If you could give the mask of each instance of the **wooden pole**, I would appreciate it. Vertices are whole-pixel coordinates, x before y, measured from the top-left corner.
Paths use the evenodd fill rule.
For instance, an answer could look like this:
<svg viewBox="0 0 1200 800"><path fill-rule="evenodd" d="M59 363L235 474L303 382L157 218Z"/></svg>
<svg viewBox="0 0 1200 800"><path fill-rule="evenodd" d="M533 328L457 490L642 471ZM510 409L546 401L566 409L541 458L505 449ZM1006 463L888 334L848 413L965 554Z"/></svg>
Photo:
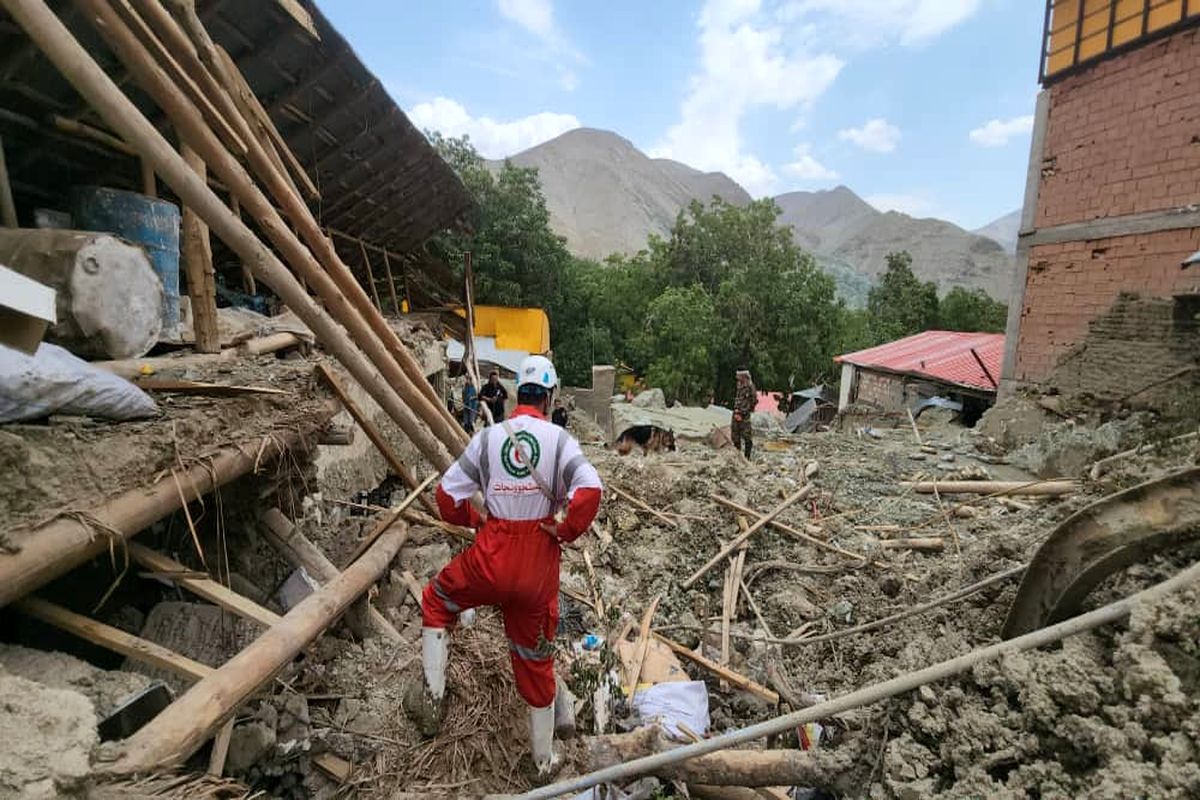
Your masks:
<svg viewBox="0 0 1200 800"><path fill-rule="evenodd" d="M162 669L190 680L199 680L211 674L214 669L150 641L94 620L39 598L28 596L14 603L14 607L22 613L138 662Z"/></svg>
<svg viewBox="0 0 1200 800"><path fill-rule="evenodd" d="M395 381L385 372L385 376L414 405L421 416L446 443L459 442L451 451L455 456L469 440L425 379L422 367L407 349L368 296L350 269L339 257L330 238L322 231L311 210L274 166L257 141L252 139L247 157L253 171L297 228L302 239L321 266L329 273L341 293L341 302L347 301L362 316L407 377L407 382ZM217 75L223 69L220 57L191 5L184 0L171 0L172 13L186 21L187 28L197 40L201 57ZM169 117L173 112L163 103L176 98L155 97ZM242 203L253 213L250 203L243 196ZM210 165L216 169L217 165L205 153ZM430 420L442 417L442 426ZM295 261L294 256L288 255L289 261Z"/></svg>
<svg viewBox="0 0 1200 800"><path fill-rule="evenodd" d="M994 495L1003 494L1037 496L1059 496L1075 493L1078 489L1078 485L1074 480L1060 480L1027 482L1017 481L933 481L928 482L902 483L902 487L909 488L919 494L979 494Z"/></svg>
<svg viewBox="0 0 1200 800"><path fill-rule="evenodd" d="M397 296L395 281L391 267L387 250L384 248L383 253L387 284L393 309L393 314L397 315L401 314L401 308Z"/></svg>
<svg viewBox="0 0 1200 800"><path fill-rule="evenodd" d="M632 494L623 490L619 487L610 483L607 488L616 495L624 499L644 511L659 519L670 527L674 528L678 527L677 521L654 509Z"/></svg>
<svg viewBox="0 0 1200 800"><path fill-rule="evenodd" d="M241 271L243 290L245 293L252 296L257 294L257 289L253 272L242 261L241 266ZM229 202L230 210L239 222L242 221L242 217L240 205L237 197L231 194L229 198Z"/></svg>
<svg viewBox="0 0 1200 800"><path fill-rule="evenodd" d="M160 573L162 577L238 616L269 628L281 621L279 615L240 595L223 585L207 577L172 577L171 572L177 575L186 574L187 568L175 560L137 542L130 542L125 545L131 558L142 566Z"/></svg>
<svg viewBox="0 0 1200 800"><path fill-rule="evenodd" d="M20 552L0 555L0 608L91 559L121 545L121 540L130 539L150 525L216 488L268 464L279 454L302 443L321 429L337 411L332 402L303 429L278 429L262 440L252 439L218 449L190 467L164 475L151 485L132 489L83 514L65 514L29 531L4 531L21 544Z"/></svg>
<svg viewBox="0 0 1200 800"><path fill-rule="evenodd" d="M654 637L678 655L698 665L741 690L749 692L774 705L779 703L779 694L759 684L740 674L709 659L687 647L660 634L654 633Z"/></svg>
<svg viewBox="0 0 1200 800"><path fill-rule="evenodd" d="M209 676L203 679L126 741L121 755L111 767L113 773L128 774L177 765L186 760L207 740L213 736L228 717L260 687L269 681L343 613L382 576L407 539L408 527L401 522L381 536L370 550L333 581L305 599L274 626Z"/></svg>
<svg viewBox="0 0 1200 800"><path fill-rule="evenodd" d="M704 575L759 530L789 507L802 500L812 492L812 485L806 485L783 501L767 515L760 518L746 530L738 535L709 561L683 583L683 588L689 588Z"/></svg>
<svg viewBox="0 0 1200 800"><path fill-rule="evenodd" d="M4 4L82 95L92 102L107 124L145 155L185 204L190 204L220 238L274 290L397 423L418 448L438 469L446 469L453 459L444 446L401 399L400 391L416 402L419 394L358 316L343 295L294 236L242 168L206 126L195 108L177 91L128 28L103 0L79 0L89 19L132 74L168 114L183 139L196 149L256 217L301 275L318 288L326 309L317 305L271 251L227 209L111 81L41 0L3 0ZM356 342L370 354L374 365L355 347ZM324 309L337 313L337 323ZM353 339L337 324L343 323ZM456 442L449 434L443 441ZM381 381L376 366L384 373Z"/></svg>
<svg viewBox="0 0 1200 800"><path fill-rule="evenodd" d="M293 568L303 568L322 585L329 584L341 574L320 549L301 533L298 528L275 507L265 512L261 519L267 539ZM374 632L396 643L404 641L399 633L377 608L370 606L367 615L367 623ZM346 618L352 629L358 628L357 615L351 614ZM353 631L360 639L366 638L367 630L361 629Z"/></svg>
<svg viewBox="0 0 1200 800"><path fill-rule="evenodd" d="M367 276L367 280L376 309L382 310L382 306L380 300L375 279L368 254L363 240L359 237L358 242L365 269Z"/></svg>
<svg viewBox="0 0 1200 800"><path fill-rule="evenodd" d="M153 165L144 158L140 160L141 180L141 193L145 196L151 198L157 198L157 183Z"/></svg>
<svg viewBox="0 0 1200 800"><path fill-rule="evenodd" d="M19 227L12 191L11 184L4 152L3 140L0 138L0 224L6 227L13 228Z"/></svg>
<svg viewBox="0 0 1200 800"><path fill-rule="evenodd" d="M398 456L388 443L380 430L363 412L350 396L348 392L328 366L320 362L315 369L333 391L348 414L352 417L385 460L392 472L401 478L407 488L412 491L418 487L419 483L412 471ZM431 514L436 517L440 514L435 503L426 496L422 495L421 502Z"/></svg>
<svg viewBox="0 0 1200 800"><path fill-rule="evenodd" d="M832 750L732 750L710 754L679 763L654 773L658 778L718 786L738 786L753 787L801 785L828 789L838 786L849 789L846 754ZM656 753L669 751L679 746L664 739L656 726L629 733L587 737L572 747L582 749L584 756L581 760L589 770L603 769Z"/></svg>
<svg viewBox="0 0 1200 800"><path fill-rule="evenodd" d="M182 238L181 257L187 281L187 289L191 304L196 352L215 353L220 351L220 337L217 314L215 282L211 245L208 227L186 204L182 210L181 231ZM191 148L183 145L180 150L183 157L201 179L207 181L207 168L202 158Z"/></svg>

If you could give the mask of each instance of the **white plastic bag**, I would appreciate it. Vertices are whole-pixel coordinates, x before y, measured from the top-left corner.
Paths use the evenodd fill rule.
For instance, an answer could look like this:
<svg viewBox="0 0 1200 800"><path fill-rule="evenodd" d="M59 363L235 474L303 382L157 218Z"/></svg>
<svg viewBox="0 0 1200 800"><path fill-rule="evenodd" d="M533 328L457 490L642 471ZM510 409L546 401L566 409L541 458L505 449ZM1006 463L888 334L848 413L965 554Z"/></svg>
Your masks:
<svg viewBox="0 0 1200 800"><path fill-rule="evenodd" d="M158 407L147 394L125 379L93 366L60 347L43 341L34 356L0 345L0 423L37 419L53 414L82 415L122 421L152 417L158 414Z"/></svg>
<svg viewBox="0 0 1200 800"><path fill-rule="evenodd" d="M706 733L710 725L707 685L698 681L667 681L636 692L633 703L644 723L658 722L672 738L685 738L676 725L682 723L691 731L699 735Z"/></svg>

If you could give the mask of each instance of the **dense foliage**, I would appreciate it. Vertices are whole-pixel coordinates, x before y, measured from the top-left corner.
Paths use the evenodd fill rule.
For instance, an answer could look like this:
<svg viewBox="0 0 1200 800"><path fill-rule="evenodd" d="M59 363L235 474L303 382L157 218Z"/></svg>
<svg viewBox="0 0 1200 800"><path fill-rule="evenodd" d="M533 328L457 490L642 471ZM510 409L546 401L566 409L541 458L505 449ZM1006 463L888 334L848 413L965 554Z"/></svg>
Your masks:
<svg viewBox="0 0 1200 800"><path fill-rule="evenodd" d="M799 388L834 377L832 356L940 326L963 330L1003 330L1005 307L980 292L954 289L940 302L934 285L916 279L908 252L889 254L887 271L870 293L867 311L851 311L837 298L833 279L794 243L790 230L778 224L779 210L772 200L758 200L742 208L715 198L707 206L696 201L679 214L667 238L651 236L644 250L632 256L612 256L603 263L573 257L550 227L550 217L535 169L485 163L466 139L449 139L433 134L430 139L463 179L478 205L471 232L447 234L432 245L445 260L461 269L462 253L472 252L478 303L543 307L548 313L556 363L565 384L588 386L591 365L624 362L670 398L689 403L731 402L736 368L749 367L761 389Z"/></svg>

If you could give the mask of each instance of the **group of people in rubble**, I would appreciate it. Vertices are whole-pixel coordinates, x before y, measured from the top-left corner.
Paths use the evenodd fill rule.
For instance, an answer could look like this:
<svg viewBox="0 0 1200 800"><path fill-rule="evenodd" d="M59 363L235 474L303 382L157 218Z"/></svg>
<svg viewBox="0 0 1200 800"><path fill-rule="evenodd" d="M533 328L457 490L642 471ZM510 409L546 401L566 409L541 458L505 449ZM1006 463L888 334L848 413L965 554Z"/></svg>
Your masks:
<svg viewBox="0 0 1200 800"><path fill-rule="evenodd" d="M477 418L482 420L484 426L488 425L486 415L480 415L480 402L486 404L494 423L499 424L505 419L507 402L510 394L502 383L497 370L492 370L482 388L477 390L470 374L465 374L461 397L461 409L455 409L452 397L450 403L450 411L459 413L462 427L469 435L474 433ZM568 427L568 419L567 412L560 399L555 398L550 422L562 428Z"/></svg>

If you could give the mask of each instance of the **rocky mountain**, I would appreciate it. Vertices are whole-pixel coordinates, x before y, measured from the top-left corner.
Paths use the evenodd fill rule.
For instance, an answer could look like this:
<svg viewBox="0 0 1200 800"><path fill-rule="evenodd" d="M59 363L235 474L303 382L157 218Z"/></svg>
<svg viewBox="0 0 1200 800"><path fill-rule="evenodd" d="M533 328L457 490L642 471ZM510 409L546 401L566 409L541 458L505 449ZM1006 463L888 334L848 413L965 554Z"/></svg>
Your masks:
<svg viewBox="0 0 1200 800"><path fill-rule="evenodd" d="M566 238L571 251L579 255L599 259L613 253L632 253L644 248L649 233L667 234L679 211L695 198L707 202L714 194L741 206L752 200L745 190L723 173L705 173L671 160L649 158L627 140L612 132L579 128L511 157L514 164L538 169L554 229ZM840 294L855 306L864 303L871 282L886 269L886 254L900 249L912 253L915 273L924 280L933 280L943 291L954 286L985 289L993 297L1007 301L1014 272L1014 258L998 242L939 219L917 219L898 212L880 212L845 186L825 191L788 193L774 198L782 210L781 222L791 225L798 245L813 253L819 264L837 280Z"/></svg>
<svg viewBox="0 0 1200 800"><path fill-rule="evenodd" d="M933 280L943 291L955 286L981 288L997 299L1007 300L1014 272L1013 258L997 242L965 230L945 220L914 218L899 212L880 212L843 185L834 189L814 192L793 192L774 198L783 211L781 222L792 225L797 243L814 253L822 264L832 263L836 268L827 268L837 277L839 269L847 268L873 282L886 268L886 255L892 251L907 250L913 257L914 272L923 280ZM842 291L852 303L858 299Z"/></svg>
<svg viewBox="0 0 1200 800"><path fill-rule="evenodd" d="M974 231L977 234L993 240L1001 244L1005 251L1015 255L1022 213L1022 209L1018 209Z"/></svg>
<svg viewBox="0 0 1200 800"><path fill-rule="evenodd" d="M538 169L555 231L566 238L570 248L576 255L600 259L614 252L633 253L645 247L649 233L667 234L679 211L694 199L706 201L714 195L741 206L751 201L745 190L723 173L705 173L669 159L650 159L627 140L611 132L581 127L511 157L513 164Z"/></svg>

